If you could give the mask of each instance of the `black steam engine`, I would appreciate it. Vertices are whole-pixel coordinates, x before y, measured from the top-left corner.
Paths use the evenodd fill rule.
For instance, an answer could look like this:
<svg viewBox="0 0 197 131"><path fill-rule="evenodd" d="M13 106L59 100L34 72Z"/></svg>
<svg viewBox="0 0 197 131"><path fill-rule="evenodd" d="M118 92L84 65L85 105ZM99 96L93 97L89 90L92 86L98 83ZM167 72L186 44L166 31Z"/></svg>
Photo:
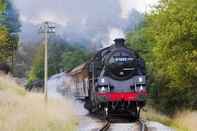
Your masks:
<svg viewBox="0 0 197 131"><path fill-rule="evenodd" d="M123 39L115 39L115 44L109 47L103 49L97 52L95 56L87 63L80 68L83 71L77 72L84 75L81 80L84 82L76 88L81 88L78 94L82 94L86 99L85 107L91 112L104 112L106 116L115 113L121 113L125 112L130 114L134 118L138 119L140 114L140 109L144 106L147 95L146 83L145 68L144 60L133 50L127 48L124 43L126 41Z"/></svg>

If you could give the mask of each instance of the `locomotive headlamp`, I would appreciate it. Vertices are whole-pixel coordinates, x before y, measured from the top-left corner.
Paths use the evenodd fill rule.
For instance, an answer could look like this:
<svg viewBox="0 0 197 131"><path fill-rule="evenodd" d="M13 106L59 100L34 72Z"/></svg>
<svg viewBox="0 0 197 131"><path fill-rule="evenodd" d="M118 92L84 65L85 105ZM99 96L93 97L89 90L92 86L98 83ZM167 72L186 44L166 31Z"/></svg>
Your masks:
<svg viewBox="0 0 197 131"><path fill-rule="evenodd" d="M139 91L143 91L144 89L142 85L141 85L139 89Z"/></svg>
<svg viewBox="0 0 197 131"><path fill-rule="evenodd" d="M103 77L101 80L101 83L105 83L105 79Z"/></svg>
<svg viewBox="0 0 197 131"><path fill-rule="evenodd" d="M100 91L103 92L107 91L106 90L106 88L105 87L101 87Z"/></svg>
<svg viewBox="0 0 197 131"><path fill-rule="evenodd" d="M136 91L138 92L142 92L146 90L145 84L137 84L136 87Z"/></svg>
<svg viewBox="0 0 197 131"><path fill-rule="evenodd" d="M138 80L139 82L143 82L143 78L141 77L139 77Z"/></svg>
<svg viewBox="0 0 197 131"><path fill-rule="evenodd" d="M98 88L98 92L103 93L110 91L108 90L110 89L106 86L102 86Z"/></svg>

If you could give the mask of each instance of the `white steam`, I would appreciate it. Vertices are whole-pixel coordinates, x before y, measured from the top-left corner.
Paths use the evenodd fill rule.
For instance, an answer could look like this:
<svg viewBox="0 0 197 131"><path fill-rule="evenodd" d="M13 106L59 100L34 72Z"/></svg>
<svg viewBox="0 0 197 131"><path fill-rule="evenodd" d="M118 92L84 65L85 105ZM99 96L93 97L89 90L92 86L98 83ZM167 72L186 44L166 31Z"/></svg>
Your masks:
<svg viewBox="0 0 197 131"><path fill-rule="evenodd" d="M151 3L158 0L151 0L151 2L148 0L140 0L136 1L130 0L54 0L13 0L17 9L19 10L23 27L22 28L22 39L37 39L33 36L38 36L37 32L38 25L44 21L49 21L57 23L58 30L57 34L61 34L66 40L80 43L85 44L92 43L98 45L98 43L104 45L110 41L111 41L109 35L113 34L114 29L118 30L123 33L129 27L135 26L139 23L138 17L134 17L136 18L131 20L129 19L130 15L130 11L133 9L143 12L144 8L147 3ZM92 46L91 44L86 46Z"/></svg>
<svg viewBox="0 0 197 131"><path fill-rule="evenodd" d="M112 44L113 44L114 39L119 38L127 38L125 36L125 32L124 34L123 30L116 28L112 28L109 34L109 43L108 41L109 45L103 45L104 46L110 46Z"/></svg>

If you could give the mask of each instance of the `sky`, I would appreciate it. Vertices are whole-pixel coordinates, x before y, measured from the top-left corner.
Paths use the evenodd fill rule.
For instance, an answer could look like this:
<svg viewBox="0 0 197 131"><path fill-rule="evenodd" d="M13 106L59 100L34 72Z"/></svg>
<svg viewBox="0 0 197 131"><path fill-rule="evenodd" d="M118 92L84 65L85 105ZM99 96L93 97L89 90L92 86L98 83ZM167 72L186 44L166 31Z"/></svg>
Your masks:
<svg viewBox="0 0 197 131"><path fill-rule="evenodd" d="M119 37L124 37L125 31L129 24L129 22L133 22L136 21L129 21L130 15L133 9L135 9L142 13L149 10L152 5L156 4L158 0L13 0L15 6L19 11L20 15L20 19L22 23L22 33L23 39L34 39L33 35L36 36L36 32L37 28L34 28L39 25L44 21L49 21L53 22L57 24L57 33L58 33L67 40L79 42L82 40L85 41L89 41L92 43L102 43L103 47L107 45L106 43L110 43L114 38Z"/></svg>
<svg viewBox="0 0 197 131"><path fill-rule="evenodd" d="M133 10L131 9L136 9L141 12L150 11L152 6L153 6L157 4L159 0L120 0L120 2L122 10L122 15L123 17L127 17L129 13L129 11Z"/></svg>

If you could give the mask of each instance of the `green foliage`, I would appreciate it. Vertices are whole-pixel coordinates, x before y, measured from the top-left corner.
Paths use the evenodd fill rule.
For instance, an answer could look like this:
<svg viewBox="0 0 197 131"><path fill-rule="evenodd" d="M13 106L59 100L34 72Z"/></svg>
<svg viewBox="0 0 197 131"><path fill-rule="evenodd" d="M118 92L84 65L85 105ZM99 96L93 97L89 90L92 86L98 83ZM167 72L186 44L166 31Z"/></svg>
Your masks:
<svg viewBox="0 0 197 131"><path fill-rule="evenodd" d="M2 13L5 9L5 0L0 0L0 13Z"/></svg>
<svg viewBox="0 0 197 131"><path fill-rule="evenodd" d="M6 28L1 26L0 27L0 62L5 62L10 55L10 52L9 52L11 45L9 42L9 35Z"/></svg>
<svg viewBox="0 0 197 131"><path fill-rule="evenodd" d="M193 108L197 108L197 42L197 14L196 10L197 8L197 4L196 0L172 0L168 1L161 1L159 6L150 14L146 15L145 25L135 32L129 34L128 38L130 46L142 51L142 56L144 56L147 62L146 63L148 67L148 71L151 75L150 80L151 93L155 92L159 96L156 101L156 102L161 109L168 112L172 112L176 109L181 109L181 107ZM153 93L152 96L156 96Z"/></svg>
<svg viewBox="0 0 197 131"><path fill-rule="evenodd" d="M41 45L38 47L33 60L33 64L30 72L28 78L29 82L31 82L35 80L42 79L44 78L44 47L45 46Z"/></svg>
<svg viewBox="0 0 197 131"><path fill-rule="evenodd" d="M89 57L90 59L90 55L91 54L87 53L87 51L80 49L76 48L76 49L73 50L75 51L69 51L64 53L63 56L63 60L64 68L65 70L69 70L77 66L78 65L79 65L85 62L85 60L86 62Z"/></svg>
<svg viewBox="0 0 197 131"><path fill-rule="evenodd" d="M5 62L5 58L6 59L8 55L6 51L6 50L8 43L8 35L9 35L6 28L0 24L0 62ZM2 15L5 10L5 2L4 0L0 0L0 20L4 19L3 18L3 15Z"/></svg>
<svg viewBox="0 0 197 131"><path fill-rule="evenodd" d="M50 76L54 74L59 73L61 69L63 71L62 56L63 52L64 54L65 49L65 45L64 44L66 43L57 43L53 42L49 44L49 48L48 53L49 57L48 58L49 74Z"/></svg>
<svg viewBox="0 0 197 131"><path fill-rule="evenodd" d="M71 46L66 43L64 42L66 41L56 39L52 39L50 45L49 43L48 56L48 74L49 76L53 75L62 71L68 70L80 64L85 62L90 55L88 54L86 50L76 46L76 47ZM44 77L44 46L42 45L40 46L39 46L33 60L33 65L29 74L28 78L29 82L33 81L34 80L43 79Z"/></svg>
<svg viewBox="0 0 197 131"><path fill-rule="evenodd" d="M17 48L17 46L19 38L18 34L17 34L20 30L20 23L18 19L19 16L16 10L14 9L12 4L11 1L7 0L0 0L0 36L1 34L0 41L0 62L6 62L9 58L9 57L13 55L13 53Z"/></svg>
<svg viewBox="0 0 197 131"><path fill-rule="evenodd" d="M20 29L21 25L19 21L19 14L15 7L14 7L12 2L9 0L5 0L5 7L3 15L4 19L1 21L1 25L5 26L8 30L8 32L14 34L12 33L16 33L20 32Z"/></svg>

